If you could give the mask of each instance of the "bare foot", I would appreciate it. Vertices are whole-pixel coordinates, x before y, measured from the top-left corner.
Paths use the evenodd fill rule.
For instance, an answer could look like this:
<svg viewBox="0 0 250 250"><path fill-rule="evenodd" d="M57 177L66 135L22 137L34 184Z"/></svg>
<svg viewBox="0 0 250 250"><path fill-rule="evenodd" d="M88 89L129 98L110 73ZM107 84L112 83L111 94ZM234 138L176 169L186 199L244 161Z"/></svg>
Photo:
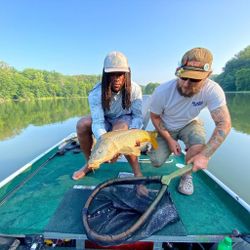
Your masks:
<svg viewBox="0 0 250 250"><path fill-rule="evenodd" d="M88 166L86 163L82 168L75 172L74 173L72 177L73 180L78 180L82 178L86 175L87 175L87 173L91 171L88 167Z"/></svg>

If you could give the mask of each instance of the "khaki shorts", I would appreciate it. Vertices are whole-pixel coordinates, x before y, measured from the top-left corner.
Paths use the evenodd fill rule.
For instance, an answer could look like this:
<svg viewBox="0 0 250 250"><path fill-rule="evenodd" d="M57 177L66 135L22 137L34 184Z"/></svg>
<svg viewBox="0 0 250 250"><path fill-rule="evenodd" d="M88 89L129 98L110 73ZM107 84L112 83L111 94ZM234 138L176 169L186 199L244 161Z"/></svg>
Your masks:
<svg viewBox="0 0 250 250"><path fill-rule="evenodd" d="M173 131L169 131L169 132L173 139L183 141L187 149L193 145L202 144L204 145L206 140L206 136L204 126L203 127L203 122L199 120L194 120L180 130ZM168 158L171 153L167 143L159 134L157 138L158 144L158 148L157 150L151 149L151 151L147 153L153 165L158 167L162 165Z"/></svg>

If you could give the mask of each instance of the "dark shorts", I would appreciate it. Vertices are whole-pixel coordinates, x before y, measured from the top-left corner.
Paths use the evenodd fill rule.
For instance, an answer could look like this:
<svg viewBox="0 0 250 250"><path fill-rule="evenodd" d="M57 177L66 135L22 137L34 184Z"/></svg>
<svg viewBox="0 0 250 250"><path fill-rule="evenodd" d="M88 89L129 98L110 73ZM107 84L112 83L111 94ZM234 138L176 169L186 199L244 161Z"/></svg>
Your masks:
<svg viewBox="0 0 250 250"><path fill-rule="evenodd" d="M191 146L199 144L203 144L204 145L206 141L206 138L205 129L203 125L203 122L199 120L195 120L190 123L181 129L179 130L173 131L169 131L169 132L173 139L183 141L186 147L186 148L190 148ZM151 150L148 154L153 165L156 166L161 166L167 159L171 153L167 143L159 134L157 138L158 144L159 146L157 150L151 149Z"/></svg>
<svg viewBox="0 0 250 250"><path fill-rule="evenodd" d="M108 118L105 119L105 128L107 131L111 131L113 126L118 123L120 122L125 123L130 127L130 126L132 122L132 116L130 115L124 115L120 116L116 118L112 119Z"/></svg>

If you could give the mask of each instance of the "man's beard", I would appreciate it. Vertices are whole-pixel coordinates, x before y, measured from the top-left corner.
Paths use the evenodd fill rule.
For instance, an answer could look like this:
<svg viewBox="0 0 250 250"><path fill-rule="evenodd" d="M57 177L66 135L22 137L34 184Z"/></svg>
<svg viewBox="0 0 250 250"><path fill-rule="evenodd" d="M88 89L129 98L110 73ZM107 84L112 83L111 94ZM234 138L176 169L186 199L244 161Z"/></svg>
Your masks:
<svg viewBox="0 0 250 250"><path fill-rule="evenodd" d="M180 95L186 97L191 97L195 95L196 94L191 92L187 94L185 92L184 94L180 86L177 84L177 89Z"/></svg>

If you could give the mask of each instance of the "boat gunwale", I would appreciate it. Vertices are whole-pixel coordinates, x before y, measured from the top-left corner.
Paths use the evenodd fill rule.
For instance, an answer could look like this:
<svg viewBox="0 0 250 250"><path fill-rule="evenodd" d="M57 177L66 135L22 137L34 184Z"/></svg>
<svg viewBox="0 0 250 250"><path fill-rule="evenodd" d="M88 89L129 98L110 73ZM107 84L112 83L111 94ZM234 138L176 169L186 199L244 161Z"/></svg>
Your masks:
<svg viewBox="0 0 250 250"><path fill-rule="evenodd" d="M205 169L202 171L205 173L214 181L225 191L235 200L241 205L250 213L250 205L246 202L237 194L225 184L215 176L209 171Z"/></svg>
<svg viewBox="0 0 250 250"><path fill-rule="evenodd" d="M36 162L39 160L51 151L60 145L69 140L75 137L76 137L76 133L71 133L71 134L64 138L54 145L52 146L44 152L39 155L29 162L25 164L25 165L21 167L13 173L4 179L0 182L0 188L7 184L20 174L30 167Z"/></svg>
<svg viewBox="0 0 250 250"><path fill-rule="evenodd" d="M242 206L250 213L250 204L249 204L245 201L236 193L230 188L220 180L213 174L207 169L202 169L202 171L216 183L227 193L236 201ZM182 152L185 156L186 154L186 152L182 150Z"/></svg>
<svg viewBox="0 0 250 250"><path fill-rule="evenodd" d="M187 243L185 242L192 243L215 243L221 241L224 237L229 235L224 235L220 234L222 235L184 235L176 236L154 235L149 237L145 239L139 240L142 241L150 241L163 243L164 242ZM44 232L43 235L45 239L56 239L61 238L79 240L88 240L87 235L85 234L60 233L54 232ZM242 238L231 235L230 237L232 238L233 242L243 241L242 240Z"/></svg>

